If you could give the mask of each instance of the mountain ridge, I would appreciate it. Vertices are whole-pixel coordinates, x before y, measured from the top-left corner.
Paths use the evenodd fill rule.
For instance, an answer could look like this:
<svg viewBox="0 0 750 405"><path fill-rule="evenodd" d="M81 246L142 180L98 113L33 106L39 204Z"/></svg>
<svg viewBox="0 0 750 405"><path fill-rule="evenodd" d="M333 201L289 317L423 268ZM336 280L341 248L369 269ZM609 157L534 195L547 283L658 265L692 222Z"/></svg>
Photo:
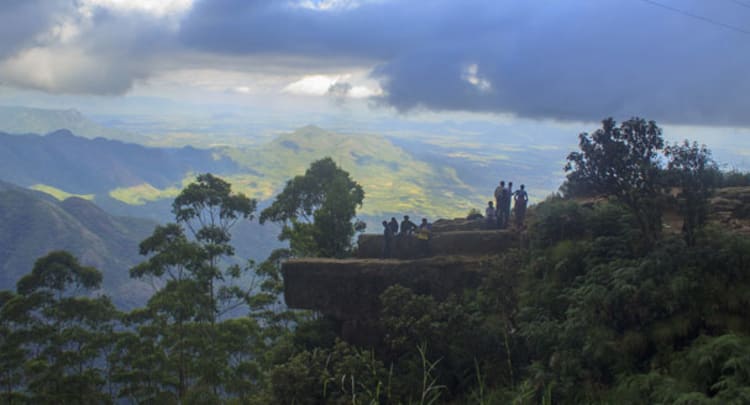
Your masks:
<svg viewBox="0 0 750 405"><path fill-rule="evenodd" d="M61 202L43 193L22 188L7 182L0 181L0 289L14 289L16 280L30 271L36 259L54 250L67 250L79 258L82 263L96 267L104 273L104 291L114 297L119 306L130 307L146 302L148 292L142 282L129 279L128 269L140 260L137 247L139 242L153 230L155 222L133 218L111 216L89 201L74 197Z"/></svg>

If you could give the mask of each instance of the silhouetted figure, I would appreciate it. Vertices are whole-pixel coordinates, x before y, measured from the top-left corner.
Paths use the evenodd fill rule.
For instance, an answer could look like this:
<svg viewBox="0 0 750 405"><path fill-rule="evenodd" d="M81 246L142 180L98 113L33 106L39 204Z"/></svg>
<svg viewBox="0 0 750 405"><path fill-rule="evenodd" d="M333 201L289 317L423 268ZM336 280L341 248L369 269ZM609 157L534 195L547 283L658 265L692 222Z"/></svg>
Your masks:
<svg viewBox="0 0 750 405"><path fill-rule="evenodd" d="M417 228L416 224L415 224L411 221L410 220L408 215L405 215L401 223L399 235L411 235Z"/></svg>
<svg viewBox="0 0 750 405"><path fill-rule="evenodd" d="M383 258L391 258L391 250L393 239L393 234L392 229L388 222L384 220L382 224L384 228L383 235L384 237L383 254L382 253Z"/></svg>
<svg viewBox="0 0 750 405"><path fill-rule="evenodd" d="M419 242L420 252L423 257L427 257L431 255L429 242L431 237L431 225L424 217L417 231L416 235Z"/></svg>
<svg viewBox="0 0 750 405"><path fill-rule="evenodd" d="M496 211L493 205L493 201L488 201L488 205L486 209L485 210L485 214L486 228L491 229L495 227L497 222L496 213Z"/></svg>
<svg viewBox="0 0 750 405"><path fill-rule="evenodd" d="M500 228L502 227L502 213L499 209L502 207L503 195L503 190L505 190L505 182L500 180L498 187L496 187L494 194L495 200L497 227Z"/></svg>
<svg viewBox="0 0 750 405"><path fill-rule="evenodd" d="M505 195L504 193L504 200L505 206L503 207L504 217L504 228L506 228L510 225L511 211L511 206L513 198L513 189L512 191L513 183L508 181L508 185L507 190Z"/></svg>
<svg viewBox="0 0 750 405"><path fill-rule="evenodd" d="M522 184L519 190L515 193L514 197L515 203L514 209L515 213L516 226L518 229L522 229L525 218L526 211L528 200L528 196L525 190L525 185Z"/></svg>
<svg viewBox="0 0 750 405"><path fill-rule="evenodd" d="M510 215L510 203L512 196L509 188L503 188L501 192L501 197L497 207L498 217L499 217L498 221L500 229L504 229L508 226Z"/></svg>
<svg viewBox="0 0 750 405"><path fill-rule="evenodd" d="M399 224L395 217L392 217L389 223L393 236L394 235L398 234L399 230Z"/></svg>

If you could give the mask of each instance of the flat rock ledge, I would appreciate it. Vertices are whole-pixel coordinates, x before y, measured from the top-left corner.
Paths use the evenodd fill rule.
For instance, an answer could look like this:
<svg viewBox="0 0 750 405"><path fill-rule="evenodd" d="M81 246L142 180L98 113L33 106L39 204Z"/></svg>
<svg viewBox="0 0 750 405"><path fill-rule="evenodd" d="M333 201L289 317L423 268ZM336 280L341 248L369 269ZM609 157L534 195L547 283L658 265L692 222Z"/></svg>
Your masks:
<svg viewBox="0 0 750 405"><path fill-rule="evenodd" d="M518 248L520 241L519 232L515 230L485 230L434 232L426 246L413 235L405 236L394 236L391 251L392 258L405 259L412 259L427 256L483 255L499 254L511 248ZM383 258L384 236L380 234L364 234L359 237L357 250L355 254L357 258Z"/></svg>

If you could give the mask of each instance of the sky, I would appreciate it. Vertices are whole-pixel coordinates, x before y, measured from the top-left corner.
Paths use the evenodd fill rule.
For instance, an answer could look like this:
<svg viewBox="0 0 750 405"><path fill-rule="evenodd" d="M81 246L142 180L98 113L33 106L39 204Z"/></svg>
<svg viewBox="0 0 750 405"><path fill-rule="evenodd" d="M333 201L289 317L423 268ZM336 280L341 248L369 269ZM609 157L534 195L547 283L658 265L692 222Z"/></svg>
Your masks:
<svg viewBox="0 0 750 405"><path fill-rule="evenodd" d="M620 121L635 116L651 119L681 135L730 147L735 143L749 151L750 103L750 0L320 0L1 0L0 5L0 103L80 109L93 113L180 111L186 107L253 111L255 115L311 121L320 116L369 124L382 120L396 123L470 120L527 128L537 125L541 133L575 134L596 128L601 119L611 116Z"/></svg>

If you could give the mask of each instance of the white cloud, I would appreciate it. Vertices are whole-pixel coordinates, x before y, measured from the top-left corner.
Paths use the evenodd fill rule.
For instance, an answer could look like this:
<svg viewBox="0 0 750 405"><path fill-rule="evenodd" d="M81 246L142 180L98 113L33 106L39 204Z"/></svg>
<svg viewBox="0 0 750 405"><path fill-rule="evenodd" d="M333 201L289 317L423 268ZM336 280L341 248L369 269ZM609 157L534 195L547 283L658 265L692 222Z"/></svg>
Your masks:
<svg viewBox="0 0 750 405"><path fill-rule="evenodd" d="M302 8L320 11L349 10L356 8L367 2L373 2L372 0L368 1L364 0L302 0L292 4L292 6Z"/></svg>
<svg viewBox="0 0 750 405"><path fill-rule="evenodd" d="M308 75L286 86L281 92L300 95L323 96L327 94L329 89L341 79L341 76L317 75Z"/></svg>
<svg viewBox="0 0 750 405"><path fill-rule="evenodd" d="M374 88L366 86L353 86L349 92L349 97L354 98L365 98L382 95L382 89L378 86L374 87Z"/></svg>
<svg viewBox="0 0 750 405"><path fill-rule="evenodd" d="M353 98L359 99L382 95L382 90L376 82L366 77L366 74L360 72L353 74L331 75L309 75L305 76L300 79L289 84L282 89L282 92L295 95L316 96L324 96L331 95L331 88L339 89L334 96L340 97Z"/></svg>
<svg viewBox="0 0 750 405"><path fill-rule="evenodd" d="M461 76L463 80L471 84L481 92L487 92L492 89L492 85L490 81L486 79L479 76L479 66L475 63L466 66L463 71Z"/></svg>
<svg viewBox="0 0 750 405"><path fill-rule="evenodd" d="M181 14L189 10L193 4L193 0L81 0L80 10L90 16L93 9L98 7L123 12L141 12L150 14L159 17Z"/></svg>
<svg viewBox="0 0 750 405"><path fill-rule="evenodd" d="M233 88L232 87L232 91L235 93L242 94L252 94L253 90L248 86L237 86Z"/></svg>

